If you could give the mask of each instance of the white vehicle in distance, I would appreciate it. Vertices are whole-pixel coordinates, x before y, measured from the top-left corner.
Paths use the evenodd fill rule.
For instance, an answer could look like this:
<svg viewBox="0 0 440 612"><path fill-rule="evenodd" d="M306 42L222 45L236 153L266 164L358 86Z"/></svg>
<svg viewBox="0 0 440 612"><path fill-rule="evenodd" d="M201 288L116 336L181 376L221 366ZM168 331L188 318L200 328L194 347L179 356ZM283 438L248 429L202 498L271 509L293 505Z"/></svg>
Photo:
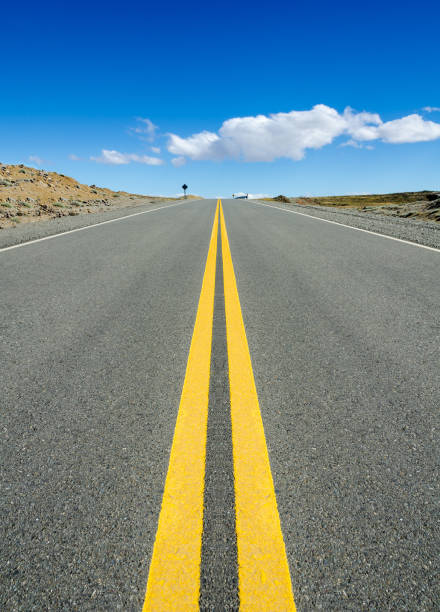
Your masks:
<svg viewBox="0 0 440 612"><path fill-rule="evenodd" d="M239 193L237 194L232 194L233 199L248 199L248 193Z"/></svg>

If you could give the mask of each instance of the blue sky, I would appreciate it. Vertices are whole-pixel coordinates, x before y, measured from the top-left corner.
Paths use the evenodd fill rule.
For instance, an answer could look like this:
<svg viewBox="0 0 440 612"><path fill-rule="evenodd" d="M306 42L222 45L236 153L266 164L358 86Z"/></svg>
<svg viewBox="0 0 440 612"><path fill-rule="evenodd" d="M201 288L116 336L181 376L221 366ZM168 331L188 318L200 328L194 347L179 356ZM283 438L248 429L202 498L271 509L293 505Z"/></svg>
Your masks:
<svg viewBox="0 0 440 612"><path fill-rule="evenodd" d="M4 163L26 163L68 174L84 182L142 193L175 194L186 181L191 192L207 196L226 195L236 192L297 195L364 193L440 188L440 111L440 91L439 2L404 2L278 2L258 6L252 2L188 2L184 3L80 2L73 3L27 2L2 7L0 126L0 160Z"/></svg>

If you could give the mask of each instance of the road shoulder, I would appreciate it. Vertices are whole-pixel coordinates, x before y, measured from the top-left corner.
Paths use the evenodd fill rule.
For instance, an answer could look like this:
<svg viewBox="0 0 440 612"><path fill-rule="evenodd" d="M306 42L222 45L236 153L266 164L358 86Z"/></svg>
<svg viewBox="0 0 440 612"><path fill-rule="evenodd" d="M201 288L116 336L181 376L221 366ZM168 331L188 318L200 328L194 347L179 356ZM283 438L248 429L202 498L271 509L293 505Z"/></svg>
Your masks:
<svg viewBox="0 0 440 612"><path fill-rule="evenodd" d="M0 230L0 249L16 245L81 228L90 226L115 219L126 217L137 213L146 212L158 208L166 207L178 204L175 200L166 201L146 199L145 200L139 199L138 203L132 206L121 207L89 214L86 213L75 216L68 216L29 223Z"/></svg>
<svg viewBox="0 0 440 612"><path fill-rule="evenodd" d="M309 216L331 221L359 229L365 230L434 248L440 248L440 224L433 222L391 217L383 215L364 213L352 210L335 210L334 208L321 206L320 207L303 205L266 202L255 200L248 200L257 204L304 214Z"/></svg>

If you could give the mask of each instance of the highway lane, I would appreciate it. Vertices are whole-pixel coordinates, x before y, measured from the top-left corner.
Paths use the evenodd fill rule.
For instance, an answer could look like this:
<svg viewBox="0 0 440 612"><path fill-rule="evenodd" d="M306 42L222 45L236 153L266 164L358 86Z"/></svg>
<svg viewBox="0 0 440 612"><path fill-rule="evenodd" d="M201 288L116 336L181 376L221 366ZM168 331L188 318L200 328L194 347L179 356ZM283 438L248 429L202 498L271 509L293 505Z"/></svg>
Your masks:
<svg viewBox="0 0 440 612"><path fill-rule="evenodd" d="M265 433L297 609L436 609L440 600L438 588L438 402L440 254L245 201L222 201ZM2 360L2 557L5 570L0 601L3 609L140 609L143 601L175 424L211 234L216 201L202 201L144 215L0 253L3 355ZM205 409L209 411L207 471L205 509L221 508L223 488L230 522L229 424L215 438L216 418L224 419L227 390L224 319L220 316L222 284L217 282L215 302L211 393ZM235 590L237 568L229 546L224 565L232 570L225 580ZM206 585L212 583L218 557L201 570ZM231 593L229 610L234 608L237 593ZM225 461L215 459L216 443ZM200 604L210 599L205 588Z"/></svg>
<svg viewBox="0 0 440 612"><path fill-rule="evenodd" d="M1 253L2 353L1 365L2 504L1 566L6 570L0 596L2 610L116 609L139 610L142 605L176 417L216 202L192 204L154 212Z"/></svg>
<svg viewBox="0 0 440 612"><path fill-rule="evenodd" d="M440 361L440 253L274 209L246 203L223 202L260 402L297 606L301 610L332 609L378 609L434 610L439 607L439 425L440 385L437 371Z"/></svg>

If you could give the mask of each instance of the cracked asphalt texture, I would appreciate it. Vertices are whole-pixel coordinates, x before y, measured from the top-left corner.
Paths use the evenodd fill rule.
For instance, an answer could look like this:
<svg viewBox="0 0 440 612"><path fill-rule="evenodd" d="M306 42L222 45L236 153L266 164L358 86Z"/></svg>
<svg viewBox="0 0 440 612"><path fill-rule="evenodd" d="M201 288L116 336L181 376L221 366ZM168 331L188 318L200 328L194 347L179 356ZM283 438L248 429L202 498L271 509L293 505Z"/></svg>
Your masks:
<svg viewBox="0 0 440 612"><path fill-rule="evenodd" d="M244 201L222 201L263 418L296 602L299 610L434 610L439 608L439 421L440 253L430 251ZM1 273L2 394L0 416L2 440L1 543L2 578L0 605L3 610L141 609L174 428L216 203L205 199L0 253Z"/></svg>

